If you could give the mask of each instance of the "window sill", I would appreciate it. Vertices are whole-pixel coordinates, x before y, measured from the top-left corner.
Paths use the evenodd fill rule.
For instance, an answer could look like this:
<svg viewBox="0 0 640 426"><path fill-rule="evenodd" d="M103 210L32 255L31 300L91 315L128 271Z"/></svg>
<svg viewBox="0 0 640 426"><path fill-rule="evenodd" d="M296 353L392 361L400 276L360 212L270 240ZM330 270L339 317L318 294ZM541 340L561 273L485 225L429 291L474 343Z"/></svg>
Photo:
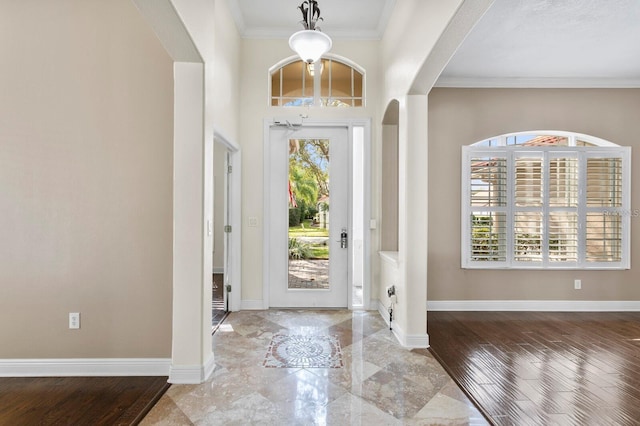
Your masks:
<svg viewBox="0 0 640 426"><path fill-rule="evenodd" d="M390 263L392 266L397 267L399 266L399 256L397 251L380 251L379 254L380 258L384 261Z"/></svg>

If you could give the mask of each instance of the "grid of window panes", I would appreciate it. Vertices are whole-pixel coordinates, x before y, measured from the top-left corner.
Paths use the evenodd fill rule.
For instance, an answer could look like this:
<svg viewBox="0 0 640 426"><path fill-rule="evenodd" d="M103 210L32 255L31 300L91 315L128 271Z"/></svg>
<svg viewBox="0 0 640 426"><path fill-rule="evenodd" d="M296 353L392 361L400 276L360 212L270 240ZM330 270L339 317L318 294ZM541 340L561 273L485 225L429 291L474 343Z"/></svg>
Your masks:
<svg viewBox="0 0 640 426"><path fill-rule="evenodd" d="M314 98L313 94L314 84L313 78L303 61L295 61L284 66L271 73L271 106L299 106L312 105Z"/></svg>
<svg viewBox="0 0 640 426"><path fill-rule="evenodd" d="M519 138L502 137L489 139L463 149L463 217L470 218L463 221L462 267L476 268L629 268L629 209L630 201L628 160L630 148L601 147L590 141L571 137L547 135L525 135Z"/></svg>
<svg viewBox="0 0 640 426"><path fill-rule="evenodd" d="M364 75L352 66L331 58L323 58L319 63L307 64L302 61L295 61L282 66L271 73L271 87L270 106L305 106L318 105L328 107L364 107ZM314 88L316 77L319 81L320 93L315 93Z"/></svg>

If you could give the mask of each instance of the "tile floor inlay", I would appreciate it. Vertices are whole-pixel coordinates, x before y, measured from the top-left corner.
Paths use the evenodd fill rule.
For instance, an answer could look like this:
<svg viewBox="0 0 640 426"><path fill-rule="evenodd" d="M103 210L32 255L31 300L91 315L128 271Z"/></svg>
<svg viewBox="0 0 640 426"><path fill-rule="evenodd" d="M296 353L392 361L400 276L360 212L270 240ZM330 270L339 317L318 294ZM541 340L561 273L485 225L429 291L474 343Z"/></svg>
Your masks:
<svg viewBox="0 0 640 426"><path fill-rule="evenodd" d="M427 349L403 348L385 321L386 317L375 311L323 310L272 310L231 312L212 338L215 367L210 377L202 384L173 384L142 422L140 426L207 425L277 426L318 425L424 426L428 425L449 426L489 425L482 415L448 375ZM325 336L319 346L327 344L333 348L325 353L341 353L342 368L320 367L288 367L275 358L269 358L276 367L265 368L265 353L275 336ZM305 346L298 358L310 358L318 349Z"/></svg>
<svg viewBox="0 0 640 426"><path fill-rule="evenodd" d="M264 361L263 366L269 368L343 368L342 354L338 337L334 335L299 335L275 334L272 339Z"/></svg>

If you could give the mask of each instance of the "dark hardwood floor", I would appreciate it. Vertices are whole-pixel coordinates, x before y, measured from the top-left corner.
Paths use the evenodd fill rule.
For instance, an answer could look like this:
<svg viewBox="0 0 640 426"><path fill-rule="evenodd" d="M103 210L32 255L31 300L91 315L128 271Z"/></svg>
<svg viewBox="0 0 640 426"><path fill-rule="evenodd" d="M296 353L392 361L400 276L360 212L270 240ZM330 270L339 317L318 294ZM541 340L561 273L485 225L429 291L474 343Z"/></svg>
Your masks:
<svg viewBox="0 0 640 426"><path fill-rule="evenodd" d="M617 313L480 312L445 312L429 311L427 321L431 350L449 373L475 402L493 424L503 425L640 425L640 312Z"/></svg>
<svg viewBox="0 0 640 426"><path fill-rule="evenodd" d="M227 307L224 298L224 274L214 273L212 279L212 334L216 331L228 314Z"/></svg>
<svg viewBox="0 0 640 426"><path fill-rule="evenodd" d="M47 377L45 378L0 378L0 425L18 426L23 425L137 425L168 388L167 377Z"/></svg>

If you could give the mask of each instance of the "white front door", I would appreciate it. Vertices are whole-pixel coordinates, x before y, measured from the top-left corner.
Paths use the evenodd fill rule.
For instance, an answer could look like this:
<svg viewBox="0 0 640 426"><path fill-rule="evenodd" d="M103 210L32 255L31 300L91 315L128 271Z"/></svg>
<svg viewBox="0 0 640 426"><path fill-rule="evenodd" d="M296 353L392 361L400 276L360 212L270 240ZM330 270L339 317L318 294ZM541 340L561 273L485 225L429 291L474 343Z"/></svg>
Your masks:
<svg viewBox="0 0 640 426"><path fill-rule="evenodd" d="M269 307L348 307L349 271L349 196L350 182L348 129L344 127L290 129L285 127L271 127L267 158L268 180L265 204L268 214L268 221L265 228L266 247L265 260L269 290Z"/></svg>

